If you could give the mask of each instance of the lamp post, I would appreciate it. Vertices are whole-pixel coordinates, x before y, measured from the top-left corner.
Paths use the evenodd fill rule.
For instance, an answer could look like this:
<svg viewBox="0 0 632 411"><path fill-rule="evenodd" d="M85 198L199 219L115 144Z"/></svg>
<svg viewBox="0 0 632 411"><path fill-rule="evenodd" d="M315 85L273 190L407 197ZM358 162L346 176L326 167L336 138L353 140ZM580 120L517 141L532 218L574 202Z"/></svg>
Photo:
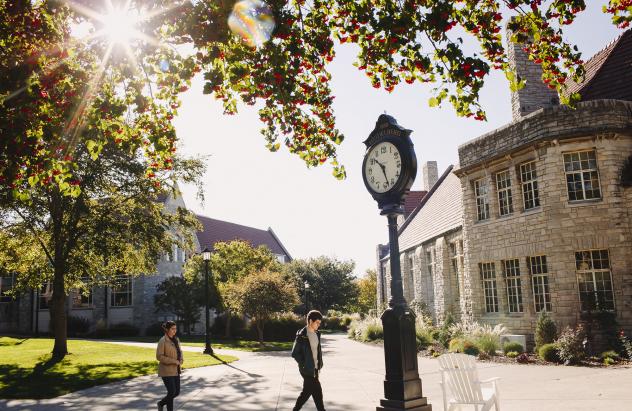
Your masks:
<svg viewBox="0 0 632 411"><path fill-rule="evenodd" d="M211 252L207 247L203 250L202 255L205 265L205 348L203 352L205 354L213 355L213 350L211 346L210 340L209 323L209 264L211 256Z"/></svg>
<svg viewBox="0 0 632 411"><path fill-rule="evenodd" d="M306 280L304 283L305 305L305 309L306 315L309 311L308 306L308 299L307 301L308 296L307 294L310 286L308 282Z"/></svg>
<svg viewBox="0 0 632 411"><path fill-rule="evenodd" d="M397 217L404 213L403 204L416 176L417 168L416 156L410 135L412 131L399 126L394 118L384 114L379 117L374 129L364 143L367 148L362 168L363 178L366 187L378 205L381 215L385 215L388 221L391 280L389 306L381 316L384 333L385 374L384 387L384 397L375 411L432 411L432 407L422 393L422 386L418 371L418 364L416 348L415 317L414 313L408 306L403 294L398 237Z"/></svg>

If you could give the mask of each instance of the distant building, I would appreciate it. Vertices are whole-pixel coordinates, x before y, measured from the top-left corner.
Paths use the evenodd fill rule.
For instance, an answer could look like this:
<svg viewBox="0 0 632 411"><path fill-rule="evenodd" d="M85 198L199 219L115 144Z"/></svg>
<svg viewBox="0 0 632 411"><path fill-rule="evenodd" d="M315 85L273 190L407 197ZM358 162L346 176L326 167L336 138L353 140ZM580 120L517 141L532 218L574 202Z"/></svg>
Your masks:
<svg viewBox="0 0 632 411"><path fill-rule="evenodd" d="M177 319L172 313L156 312L154 301L157 285L169 277L182 275L183 267L189 255L174 244L172 251L161 258L157 265L157 273L133 278L126 276L120 278L116 287L95 287L87 296L71 291L67 301L67 312L69 316L87 319L93 328L124 323L135 325L143 333L147 327L160 321ZM0 332L12 332L31 333L38 329L40 333L48 332L50 323L49 300L52 294L51 284L44 284L40 290L35 290L19 295L16 300L6 294L13 286L13 276L0 277ZM196 253L208 246L211 250L215 243L221 241L244 240L255 246L263 245L269 248L281 262L291 261L291 256L271 228L263 230L197 215L204 228L194 238ZM185 208L182 198L163 195L157 200L164 203L166 210L173 212L179 207ZM203 325L195 324L193 331L203 332Z"/></svg>

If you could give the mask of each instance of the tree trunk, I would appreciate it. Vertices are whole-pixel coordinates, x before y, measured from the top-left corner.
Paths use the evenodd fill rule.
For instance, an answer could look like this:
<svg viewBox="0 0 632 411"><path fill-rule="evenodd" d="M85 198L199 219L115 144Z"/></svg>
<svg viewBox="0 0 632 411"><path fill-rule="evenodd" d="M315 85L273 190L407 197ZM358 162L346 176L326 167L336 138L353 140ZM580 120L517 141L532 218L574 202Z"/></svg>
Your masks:
<svg viewBox="0 0 632 411"><path fill-rule="evenodd" d="M231 313L230 310L226 310L226 315L225 334L224 338L228 339L231 337L230 328L231 317Z"/></svg>
<svg viewBox="0 0 632 411"><path fill-rule="evenodd" d="M52 353L54 358L62 358L68 353L67 346L67 327L66 304L66 297L64 283L64 276L63 269L56 267L53 285L53 290L50 313L54 332L54 345Z"/></svg>
<svg viewBox="0 0 632 411"><path fill-rule="evenodd" d="M259 341L260 345L264 345L264 337L263 333L264 329L264 324L263 320L256 319L256 326L258 333Z"/></svg>

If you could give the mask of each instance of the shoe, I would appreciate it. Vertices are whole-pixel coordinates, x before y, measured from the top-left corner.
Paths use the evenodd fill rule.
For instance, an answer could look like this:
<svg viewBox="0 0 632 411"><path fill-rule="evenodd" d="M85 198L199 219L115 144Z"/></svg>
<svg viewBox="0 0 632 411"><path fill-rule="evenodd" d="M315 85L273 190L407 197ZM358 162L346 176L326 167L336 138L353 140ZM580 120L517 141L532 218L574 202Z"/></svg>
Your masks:
<svg viewBox="0 0 632 411"><path fill-rule="evenodd" d="M159 401L157 404L158 411L163 411L164 407L164 405L162 405Z"/></svg>

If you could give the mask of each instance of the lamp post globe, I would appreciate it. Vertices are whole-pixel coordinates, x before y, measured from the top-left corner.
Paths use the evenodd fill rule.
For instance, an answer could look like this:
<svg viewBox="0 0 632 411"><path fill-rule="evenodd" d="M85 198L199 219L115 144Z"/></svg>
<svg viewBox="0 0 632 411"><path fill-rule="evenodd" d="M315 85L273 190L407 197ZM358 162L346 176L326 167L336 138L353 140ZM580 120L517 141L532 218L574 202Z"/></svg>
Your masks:
<svg viewBox="0 0 632 411"><path fill-rule="evenodd" d="M304 283L304 291L305 297L304 295L305 301L305 309L306 315L309 311L308 304L308 299L307 301L308 296L307 294L310 286L308 282L306 280Z"/></svg>
<svg viewBox="0 0 632 411"><path fill-rule="evenodd" d="M213 355L213 350L211 346L210 339L209 307L209 264L211 256L211 252L207 246L202 252L202 256L205 266L205 348L203 352L205 354Z"/></svg>

